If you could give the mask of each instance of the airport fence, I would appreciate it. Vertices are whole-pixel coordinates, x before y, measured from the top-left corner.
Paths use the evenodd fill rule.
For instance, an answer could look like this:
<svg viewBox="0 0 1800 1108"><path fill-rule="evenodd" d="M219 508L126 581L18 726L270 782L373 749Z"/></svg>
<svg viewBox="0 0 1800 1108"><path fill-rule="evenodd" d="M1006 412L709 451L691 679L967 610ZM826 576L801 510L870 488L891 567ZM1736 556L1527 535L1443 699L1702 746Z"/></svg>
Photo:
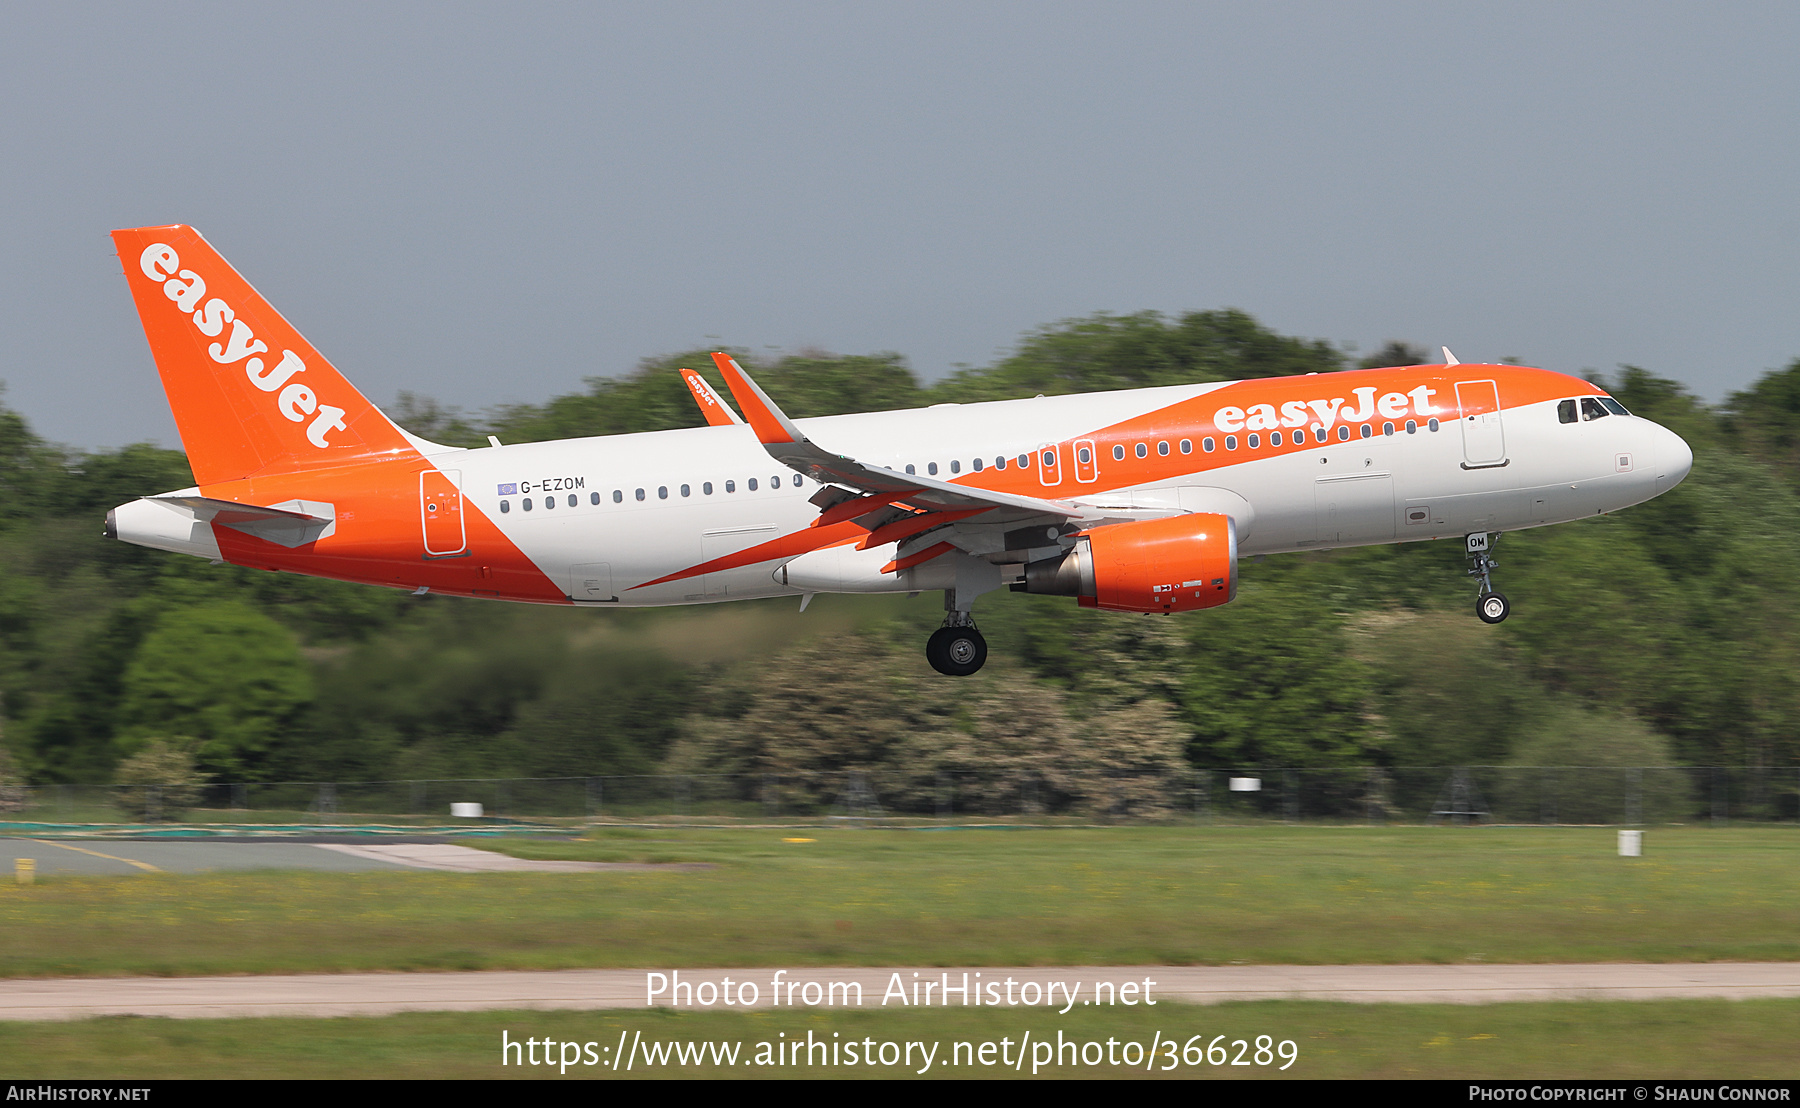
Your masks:
<svg viewBox="0 0 1800 1108"><path fill-rule="evenodd" d="M350 782L264 782L114 786L52 785L0 787L0 823L304 824L480 825L534 820L691 823L954 821L974 820L1094 823L1254 822L1586 824L1595 825L1800 821L1800 768L1463 766L1447 767L1268 768L1151 774L944 773L852 770L725 775L662 775Z"/></svg>

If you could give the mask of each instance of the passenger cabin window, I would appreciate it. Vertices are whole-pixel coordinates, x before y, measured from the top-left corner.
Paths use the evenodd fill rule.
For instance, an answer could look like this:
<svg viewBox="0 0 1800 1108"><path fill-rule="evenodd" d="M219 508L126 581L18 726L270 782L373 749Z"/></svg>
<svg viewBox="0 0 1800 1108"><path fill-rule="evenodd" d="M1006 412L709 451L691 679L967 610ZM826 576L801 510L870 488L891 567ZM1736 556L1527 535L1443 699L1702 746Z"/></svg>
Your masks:
<svg viewBox="0 0 1800 1108"><path fill-rule="evenodd" d="M927 464L927 474L935 476L938 472L938 466L936 462L932 462Z"/></svg>
<svg viewBox="0 0 1800 1108"><path fill-rule="evenodd" d="M1017 457L1017 466L1022 469L1029 468L1031 461L1031 456L1027 454L1023 454Z"/></svg>
<svg viewBox="0 0 1800 1108"><path fill-rule="evenodd" d="M665 486L658 486L658 493L659 499L668 499L669 489Z"/></svg>
<svg viewBox="0 0 1800 1108"><path fill-rule="evenodd" d="M679 489L681 497L689 497L691 494L691 487L687 484L682 484Z"/></svg>
<svg viewBox="0 0 1800 1108"><path fill-rule="evenodd" d="M1158 455L1166 457L1170 454L1170 447L1168 441L1160 441L1157 446Z"/></svg>
<svg viewBox="0 0 1800 1108"><path fill-rule="evenodd" d="M1605 417L1611 414L1596 397L1582 397L1581 402L1582 417L1585 422Z"/></svg>
<svg viewBox="0 0 1800 1108"><path fill-rule="evenodd" d="M978 457L972 460L972 468L974 472L982 472L984 463L982 459Z"/></svg>
<svg viewBox="0 0 1800 1108"><path fill-rule="evenodd" d="M1350 437L1349 426L1340 424L1337 430L1336 434L1339 441L1347 441Z"/></svg>
<svg viewBox="0 0 1800 1108"><path fill-rule="evenodd" d="M1125 449L1123 445L1116 445L1112 447L1112 453L1114 460L1121 461L1125 459Z"/></svg>
<svg viewBox="0 0 1800 1108"><path fill-rule="evenodd" d="M758 480L755 478L749 478L746 483L747 491L758 491ZM908 466L908 473L912 472L912 467Z"/></svg>
<svg viewBox="0 0 1800 1108"><path fill-rule="evenodd" d="M995 458L995 469L1003 470L1007 468L1007 459L1003 456Z"/></svg>
<svg viewBox="0 0 1800 1108"><path fill-rule="evenodd" d="M1283 434L1279 431L1275 431L1270 433L1269 437L1271 446L1281 446L1283 443Z"/></svg>
<svg viewBox="0 0 1800 1108"><path fill-rule="evenodd" d="M725 483L725 493L734 493L736 489L736 485L734 480L727 480Z"/></svg>
<svg viewBox="0 0 1800 1108"><path fill-rule="evenodd" d="M567 498L567 503L569 507L574 507L578 506L578 497L574 494L569 494Z"/></svg>
<svg viewBox="0 0 1800 1108"><path fill-rule="evenodd" d="M544 499L544 507L547 509L553 509L555 506L555 498L552 496L546 496Z"/></svg>
<svg viewBox="0 0 1800 1108"><path fill-rule="evenodd" d="M713 495L714 491L713 483L709 481L702 484L702 491L704 495Z"/></svg>
<svg viewBox="0 0 1800 1108"><path fill-rule="evenodd" d="M1435 416L1427 420L1428 429L1433 432L1440 430L1440 422Z"/></svg>
<svg viewBox="0 0 1800 1108"><path fill-rule="evenodd" d="M1226 435L1224 442L1226 451L1233 451L1237 449L1237 440L1235 435Z"/></svg>
<svg viewBox="0 0 1800 1108"><path fill-rule="evenodd" d="M1566 399L1559 402L1557 412L1559 423L1566 424L1572 424L1578 422L1577 407L1577 401L1573 399Z"/></svg>
<svg viewBox="0 0 1800 1108"><path fill-rule="evenodd" d="M952 460L949 464L950 473L954 475L960 473L961 468L961 464L959 460Z"/></svg>
<svg viewBox="0 0 1800 1108"><path fill-rule="evenodd" d="M1360 430L1360 437L1364 439L1372 438L1373 428L1371 424L1362 424Z"/></svg>
<svg viewBox="0 0 1800 1108"><path fill-rule="evenodd" d="M1148 454L1148 449L1146 444L1140 442L1135 445L1134 449L1135 455L1139 458L1146 458Z"/></svg>
<svg viewBox="0 0 1800 1108"><path fill-rule="evenodd" d="M529 512L533 510L534 506L534 501L528 497L522 498L521 505L524 511Z"/></svg>
<svg viewBox="0 0 1800 1108"><path fill-rule="evenodd" d="M506 514L510 512L510 502L506 500L502 500L500 503L500 510L502 514Z"/></svg>
<svg viewBox="0 0 1800 1108"><path fill-rule="evenodd" d="M1391 422L1384 422L1382 432L1384 436L1391 436L1395 434L1395 425Z"/></svg>
<svg viewBox="0 0 1800 1108"><path fill-rule="evenodd" d="M914 464L906 464L904 471L910 475L916 475L916 470ZM753 481L749 486L751 490L755 490L755 485Z"/></svg>
<svg viewBox="0 0 1800 1108"><path fill-rule="evenodd" d="M1211 437L1205 437L1202 441L1202 451L1209 453L1215 451L1215 440Z"/></svg>
<svg viewBox="0 0 1800 1108"><path fill-rule="evenodd" d="M1089 464L1092 460L1092 451L1087 447L1083 446L1077 451L1078 462L1084 465Z"/></svg>
<svg viewBox="0 0 1800 1108"><path fill-rule="evenodd" d="M599 505L602 501L601 495L596 491L590 493L590 503L593 505Z"/></svg>
<svg viewBox="0 0 1800 1108"><path fill-rule="evenodd" d="M1192 441L1189 439L1182 439L1179 444L1180 452L1185 455L1192 453Z"/></svg>
<svg viewBox="0 0 1800 1108"><path fill-rule="evenodd" d="M1415 420L1408 419L1405 423L1405 430L1408 435L1417 433L1417 424Z"/></svg>
<svg viewBox="0 0 1800 1108"><path fill-rule="evenodd" d="M640 502L644 501L646 497L646 494L644 489L640 487L635 490L635 499Z"/></svg>
<svg viewBox="0 0 1800 1108"><path fill-rule="evenodd" d="M623 497L622 490L615 489L612 494L612 499L614 503L622 503Z"/></svg>
<svg viewBox="0 0 1800 1108"><path fill-rule="evenodd" d="M1256 449L1260 447L1261 443L1259 434L1255 433L1250 433L1247 438L1247 446L1251 449Z"/></svg>

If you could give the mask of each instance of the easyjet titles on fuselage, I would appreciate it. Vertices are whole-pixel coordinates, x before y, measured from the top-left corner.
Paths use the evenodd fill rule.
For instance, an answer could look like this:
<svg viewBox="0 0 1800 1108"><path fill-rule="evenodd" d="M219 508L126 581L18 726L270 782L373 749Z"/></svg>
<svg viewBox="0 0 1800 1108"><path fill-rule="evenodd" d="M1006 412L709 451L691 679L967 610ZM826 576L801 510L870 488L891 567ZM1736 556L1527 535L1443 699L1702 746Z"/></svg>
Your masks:
<svg viewBox="0 0 1800 1108"><path fill-rule="evenodd" d="M1430 402L1437 390L1423 384L1407 393L1389 392L1376 399L1377 387L1359 387L1351 390L1358 404L1353 410L1343 410L1347 398L1340 397L1305 401L1296 400L1283 403L1278 414L1274 405L1266 403L1253 404L1247 409L1234 406L1221 407L1214 413L1213 422L1219 432L1258 431L1306 427L1310 422L1317 430L1328 431L1339 419L1352 423L1364 422L1379 414L1388 420L1402 418L1410 412L1421 418L1429 418L1443 410Z"/></svg>

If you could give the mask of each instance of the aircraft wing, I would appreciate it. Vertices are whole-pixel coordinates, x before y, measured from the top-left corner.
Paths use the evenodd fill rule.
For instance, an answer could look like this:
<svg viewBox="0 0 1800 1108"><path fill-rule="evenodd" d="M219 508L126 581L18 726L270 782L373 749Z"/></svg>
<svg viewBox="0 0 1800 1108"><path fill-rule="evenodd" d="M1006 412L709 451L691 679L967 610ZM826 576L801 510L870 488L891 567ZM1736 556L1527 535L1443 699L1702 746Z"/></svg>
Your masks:
<svg viewBox="0 0 1800 1108"><path fill-rule="evenodd" d="M811 442L730 356L716 352L713 356L746 418L767 452L778 461L825 484L836 485L854 491L822 503L821 525L854 518L890 505L903 504L929 512L969 514L998 510L1009 522L1051 517L1059 521L1087 520L1100 514L1068 503L955 484L866 464L844 455L835 454Z"/></svg>
<svg viewBox="0 0 1800 1108"><path fill-rule="evenodd" d="M718 395L709 383L696 371L682 367L679 371L683 377L708 424L712 426L742 425L743 421Z"/></svg>

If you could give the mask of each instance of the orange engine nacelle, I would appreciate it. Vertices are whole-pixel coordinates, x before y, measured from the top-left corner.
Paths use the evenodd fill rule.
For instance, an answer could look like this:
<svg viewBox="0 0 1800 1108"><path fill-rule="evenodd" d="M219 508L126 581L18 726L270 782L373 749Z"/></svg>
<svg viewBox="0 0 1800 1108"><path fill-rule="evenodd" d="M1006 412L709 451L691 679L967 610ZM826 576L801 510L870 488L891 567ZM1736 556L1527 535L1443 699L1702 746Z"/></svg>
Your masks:
<svg viewBox="0 0 1800 1108"><path fill-rule="evenodd" d="M1077 596L1081 606L1111 610L1150 613L1196 610L1223 605L1236 596L1237 542L1234 521L1222 514L1196 513L1092 528L1077 538L1075 546L1062 557L1027 564L1023 592Z"/></svg>

